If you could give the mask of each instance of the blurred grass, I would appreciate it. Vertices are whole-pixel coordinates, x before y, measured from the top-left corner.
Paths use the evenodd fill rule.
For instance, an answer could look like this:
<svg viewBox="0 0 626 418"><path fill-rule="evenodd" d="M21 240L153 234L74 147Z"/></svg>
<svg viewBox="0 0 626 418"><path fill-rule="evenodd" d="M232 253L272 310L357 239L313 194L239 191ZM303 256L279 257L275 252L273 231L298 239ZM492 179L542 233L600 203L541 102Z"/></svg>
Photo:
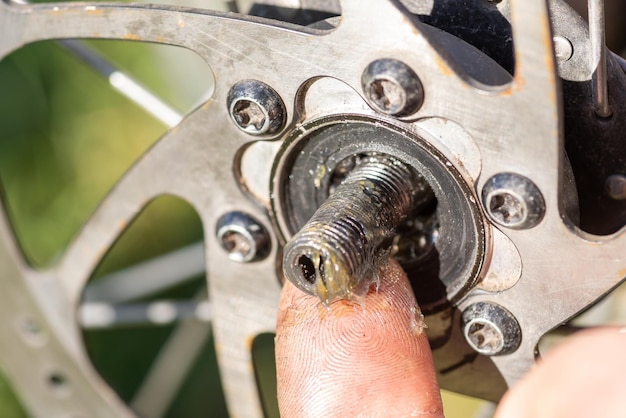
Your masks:
<svg viewBox="0 0 626 418"><path fill-rule="evenodd" d="M0 89L9 100L2 100L0 111L3 116L0 128L3 135L0 144L0 172L12 222L28 260L35 266L47 266L56 259L108 190L138 156L142 154L166 129L145 113L112 90L103 78L83 66L53 42L45 42L28 46L16 52L5 60L0 67Z"/></svg>

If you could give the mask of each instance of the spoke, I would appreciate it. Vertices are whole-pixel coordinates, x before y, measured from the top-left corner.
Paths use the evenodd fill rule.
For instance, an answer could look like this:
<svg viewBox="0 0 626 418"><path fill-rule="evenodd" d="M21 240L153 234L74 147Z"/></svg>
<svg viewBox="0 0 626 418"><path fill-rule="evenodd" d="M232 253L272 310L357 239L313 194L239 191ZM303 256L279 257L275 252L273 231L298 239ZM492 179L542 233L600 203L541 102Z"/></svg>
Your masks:
<svg viewBox="0 0 626 418"><path fill-rule="evenodd" d="M596 114L601 117L608 117L612 114L609 103L607 80L607 68L605 38L605 27L604 0L588 0L589 32L592 52L591 57L591 67L593 71L593 97Z"/></svg>
<svg viewBox="0 0 626 418"><path fill-rule="evenodd" d="M96 281L90 282L86 287L83 300L89 302L123 303L131 300L144 298L190 280L205 273L204 250L204 242L194 244L138 264L100 278Z"/></svg>
<svg viewBox="0 0 626 418"><path fill-rule="evenodd" d="M190 318L182 321L172 333L158 355L142 384L130 404L132 408L144 417L157 418L164 416L181 387L192 366L200 354L210 334L210 325Z"/></svg>
<svg viewBox="0 0 626 418"><path fill-rule="evenodd" d="M172 108L135 79L115 66L95 50L82 42L75 40L62 40L58 43L63 46L79 59L98 73L107 79L110 84L113 88L169 127L175 127L182 119L182 115Z"/></svg>
<svg viewBox="0 0 626 418"><path fill-rule="evenodd" d="M210 314L211 308L209 302L175 301L164 300L147 303L124 304L118 305L99 302L83 303L79 310L79 323L85 329L92 329L109 328L133 325L167 325L177 321L191 319L206 322L210 321Z"/></svg>

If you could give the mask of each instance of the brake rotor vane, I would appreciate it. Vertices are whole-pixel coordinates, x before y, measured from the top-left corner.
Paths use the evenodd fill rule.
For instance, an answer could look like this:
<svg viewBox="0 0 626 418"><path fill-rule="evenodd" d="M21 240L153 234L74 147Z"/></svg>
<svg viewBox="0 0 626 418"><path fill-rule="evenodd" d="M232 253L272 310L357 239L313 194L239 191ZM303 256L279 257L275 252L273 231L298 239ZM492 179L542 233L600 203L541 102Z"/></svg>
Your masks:
<svg viewBox="0 0 626 418"><path fill-rule="evenodd" d="M364 157L315 213L309 221L285 246L283 265L285 276L298 287L308 293L317 295L326 306L336 299L359 300L368 290L371 284L377 282L379 269L383 267L389 255L396 228L411 211L416 201L420 201L422 196L432 193L426 181L412 169L398 160L388 156L376 155Z"/></svg>

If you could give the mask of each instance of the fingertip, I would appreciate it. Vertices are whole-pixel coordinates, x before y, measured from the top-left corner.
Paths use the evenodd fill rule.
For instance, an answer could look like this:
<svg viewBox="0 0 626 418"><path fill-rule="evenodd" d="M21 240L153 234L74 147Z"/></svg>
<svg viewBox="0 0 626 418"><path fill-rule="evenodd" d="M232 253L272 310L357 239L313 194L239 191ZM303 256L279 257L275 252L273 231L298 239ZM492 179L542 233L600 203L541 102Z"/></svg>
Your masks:
<svg viewBox="0 0 626 418"><path fill-rule="evenodd" d="M277 325L276 352L279 406L283 417L323 416L327 417L362 416L443 416L440 396L427 337L423 332L416 332L415 300L406 277L397 263L392 262L382 276L378 292L369 292L363 306L344 301L334 302L327 310L317 299L302 292L289 283L285 284L281 297L280 312Z"/></svg>
<svg viewBox="0 0 626 418"><path fill-rule="evenodd" d="M580 418L594 416L607 418L624 416L626 409L626 384L621 376L626 370L626 332L625 328L608 327L582 331L568 338L552 350L519 382L504 396L495 416L500 418L534 417L538 418L559 417Z"/></svg>

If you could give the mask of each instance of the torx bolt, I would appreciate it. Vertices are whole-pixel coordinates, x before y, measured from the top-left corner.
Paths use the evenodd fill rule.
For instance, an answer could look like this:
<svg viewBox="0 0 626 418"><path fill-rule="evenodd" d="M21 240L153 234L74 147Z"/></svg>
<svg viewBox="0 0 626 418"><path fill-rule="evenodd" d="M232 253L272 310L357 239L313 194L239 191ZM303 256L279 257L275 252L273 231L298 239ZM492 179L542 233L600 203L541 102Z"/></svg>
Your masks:
<svg viewBox="0 0 626 418"><path fill-rule="evenodd" d="M511 229L529 229L540 223L545 213L545 203L542 195L536 185L527 178L514 173L500 173L488 179L483 188L482 193L483 205L488 215L493 222Z"/></svg>
<svg viewBox="0 0 626 418"><path fill-rule="evenodd" d="M243 131L251 135L270 135L276 133L284 126L286 119L286 109L282 100L276 91L266 84L255 80L244 80L237 83L230 89L227 100L228 109L232 120Z"/></svg>
<svg viewBox="0 0 626 418"><path fill-rule="evenodd" d="M392 59L379 59L368 65L362 75L362 88L369 103L376 111L387 115L399 117L407 116L415 112L421 107L424 97L423 87L416 73L407 65L400 61Z"/></svg>
<svg viewBox="0 0 626 418"><path fill-rule="evenodd" d="M378 276L379 269L387 261L396 228L411 210L415 201L425 194L432 193L427 182L410 167L392 157L381 155L371 155L363 158L319 208L308 222L284 247L283 272L292 283L305 292L317 295L326 306L336 299L354 299L364 295Z"/></svg>
<svg viewBox="0 0 626 418"><path fill-rule="evenodd" d="M254 261L258 261L266 257L269 253L271 248L269 235L266 230L259 222L249 215L241 212L230 212L219 218L216 228L216 236L222 248L228 253L228 257L233 261L245 263Z"/></svg>
<svg viewBox="0 0 626 418"><path fill-rule="evenodd" d="M485 302L480 302L469 306L464 310L462 316L463 332L466 339L471 348L481 354L490 356L497 355L509 354L515 351L520 345L522 336L520 326L512 314L502 307L496 304Z"/></svg>

